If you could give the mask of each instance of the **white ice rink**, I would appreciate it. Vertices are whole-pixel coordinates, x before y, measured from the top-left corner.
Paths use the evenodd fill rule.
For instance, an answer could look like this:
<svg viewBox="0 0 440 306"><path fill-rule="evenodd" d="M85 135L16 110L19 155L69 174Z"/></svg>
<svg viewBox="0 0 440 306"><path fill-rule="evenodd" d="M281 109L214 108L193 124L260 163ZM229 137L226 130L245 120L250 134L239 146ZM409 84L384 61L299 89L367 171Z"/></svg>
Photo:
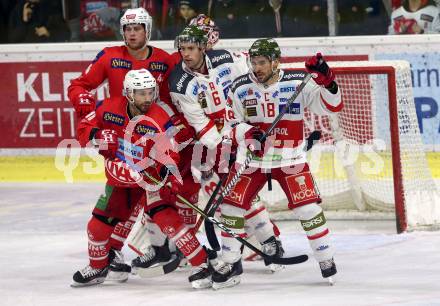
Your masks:
<svg viewBox="0 0 440 306"><path fill-rule="evenodd" d="M198 291L192 290L187 280L188 271L178 271L162 277L147 279L132 277L124 284L106 284L93 287L72 289L69 285L74 272L87 264L87 244L85 228L96 199L102 188L102 184L1 184L0 192L0 305L85 305L159 305L163 306L198 305L246 306L313 305L406 305L440 305L440 232L416 232L397 235L392 222L353 222L329 221L337 251L335 258L338 269L335 286L329 287L321 277L317 263L312 258L306 263L287 267L284 271L270 275L262 262L245 262L242 282L239 286L218 291L206 290ZM281 222L283 244L288 254L310 253L305 235L300 231L298 221ZM127 259L131 259L134 255L124 248Z"/></svg>

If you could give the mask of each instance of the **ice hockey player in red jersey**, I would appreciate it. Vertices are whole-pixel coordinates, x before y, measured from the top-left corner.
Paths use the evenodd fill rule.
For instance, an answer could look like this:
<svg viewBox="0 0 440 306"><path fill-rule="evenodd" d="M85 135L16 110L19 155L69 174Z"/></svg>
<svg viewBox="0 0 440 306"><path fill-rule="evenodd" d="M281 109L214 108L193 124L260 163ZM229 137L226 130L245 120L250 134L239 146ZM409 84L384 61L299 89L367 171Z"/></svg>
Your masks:
<svg viewBox="0 0 440 306"><path fill-rule="evenodd" d="M226 102L232 81L249 70L246 57L242 54L236 54L226 50L206 49L208 38L205 32L196 26L187 26L176 39L176 45L184 60L174 68L169 78L171 98L177 109L182 112L190 125L195 129L197 138L202 145L211 150L222 148L222 131L224 123ZM246 222L247 232L254 235L263 248L272 254L282 256L283 250L280 241L276 239L277 234L269 218L268 212L260 201L256 200L248 209L246 213ZM270 264L270 269L274 272L282 268L280 265ZM217 158L216 171L219 164L219 158ZM253 197L258 199L257 194Z"/></svg>
<svg viewBox="0 0 440 306"><path fill-rule="evenodd" d="M152 26L152 18L144 8L137 8L133 9L128 9L121 18L120 23L120 31L124 39L125 45L105 48L97 54L93 61L82 74L80 77L72 80L68 90L68 96L75 109L77 116L81 119L90 112L95 109L95 99L91 91L94 90L106 80L108 81L110 97L118 97L122 96L122 86L125 75L129 70L145 68L149 70L153 75L158 83L160 90L160 96L163 101L169 102L169 95L167 87L167 83L164 78L168 68L168 59L169 55L165 50L148 45L151 34Z"/></svg>
<svg viewBox="0 0 440 306"><path fill-rule="evenodd" d="M105 48L99 52L94 60L82 74L80 77L71 81L71 84L68 89L68 96L74 107L78 118L81 119L89 113L95 110L95 99L91 91L95 89L106 80L108 81L110 97L123 97L123 81L126 74L129 70L145 68L149 70L155 78L159 85L161 101L170 102L168 85L165 79L165 75L169 69L167 63L169 54L163 50L149 45L148 44L152 29L152 19L148 13L144 8L137 8L135 9L128 9L121 18L120 23L120 28L121 34L124 39L125 45ZM112 247L116 255L114 259L123 262L123 256L121 249L133 226L141 209L138 204L131 217L124 223L120 223L114 228L114 232L111 237L111 241ZM120 278L116 273L111 273L109 276Z"/></svg>
<svg viewBox="0 0 440 306"><path fill-rule="evenodd" d="M200 244L192 230L185 225L175 206L175 194L182 189L182 179L179 172L179 157L176 145L178 130L172 123L173 112L170 107L158 100L158 89L155 78L145 69L129 71L124 80L125 97L106 98L102 103L98 103L95 111L90 113L79 123L78 132L80 143L84 146L90 143L97 145L100 154L104 156L107 180L105 192L98 200L87 227L89 243L89 265L74 274L72 286L77 287L98 284L104 281L108 272L117 267L112 266L111 258L113 252L109 241L115 225L120 221L126 221L147 189L151 199L144 209L158 226L179 248L188 259L194 268L189 280L195 288L211 286L207 252ZM163 180L164 184L160 189L151 189L152 184L131 167L148 170L151 175ZM127 165L127 159L131 164Z"/></svg>
<svg viewBox="0 0 440 306"><path fill-rule="evenodd" d="M253 151L253 158L247 171L240 176L240 180L226 198L221 208L225 225L234 224L233 231L244 234L243 220L246 209L251 205L251 201L266 183L266 176L269 172L272 178L278 181L288 200L289 206L299 218L306 234L315 257L319 264L323 278L329 278L337 272L333 257L334 251L329 238L329 232L323 211L318 204L321 200L308 166L304 150L304 108L308 107L312 112L322 115L336 113L342 109L341 94L332 71L319 53L306 61L306 67L315 79L309 81L295 102L291 104L287 112L278 123L265 143L261 144L258 141L300 84L305 75L303 71L284 71L279 68L281 52L277 42L272 39L259 39L253 43L249 50L250 60L250 72L235 79L229 94L226 130L234 143L238 146L237 163L230 171L227 183L235 174L237 169L244 161L250 147ZM212 277L214 290L239 284L242 271L240 244L237 240L225 234L222 240L222 265L218 265Z"/></svg>

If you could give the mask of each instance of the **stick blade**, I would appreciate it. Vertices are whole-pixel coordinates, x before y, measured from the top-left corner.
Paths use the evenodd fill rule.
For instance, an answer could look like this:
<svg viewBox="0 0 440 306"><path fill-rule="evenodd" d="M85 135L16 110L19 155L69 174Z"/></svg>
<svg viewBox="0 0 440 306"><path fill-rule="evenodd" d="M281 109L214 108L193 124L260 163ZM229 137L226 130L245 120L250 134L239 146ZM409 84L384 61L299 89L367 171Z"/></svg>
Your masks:
<svg viewBox="0 0 440 306"><path fill-rule="evenodd" d="M284 257L278 258L280 257L276 257L268 256L264 258L271 263L283 265L290 265L299 264L307 261L309 257L308 256L308 255L303 254L305 255L301 255L290 257Z"/></svg>

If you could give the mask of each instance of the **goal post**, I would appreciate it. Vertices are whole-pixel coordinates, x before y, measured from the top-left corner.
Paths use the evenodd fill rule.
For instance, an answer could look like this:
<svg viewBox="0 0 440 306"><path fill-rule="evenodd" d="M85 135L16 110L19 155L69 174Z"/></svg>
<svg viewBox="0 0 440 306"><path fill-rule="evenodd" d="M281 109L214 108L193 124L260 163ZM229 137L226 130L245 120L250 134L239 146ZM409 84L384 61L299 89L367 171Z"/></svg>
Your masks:
<svg viewBox="0 0 440 306"><path fill-rule="evenodd" d="M336 75L336 80L341 88L344 107L341 113L331 118L312 114L306 108L305 115L305 135L316 129L321 130L323 136L318 144L309 153L309 162L322 198L324 209L339 218L365 218L395 215L397 232L440 225L440 195L429 168L418 123L413 95L410 66L407 61L366 61L364 62L329 62ZM280 218L288 218L286 198L280 189L270 192L263 190L260 195L274 215ZM282 64L282 69L304 69L303 63Z"/></svg>

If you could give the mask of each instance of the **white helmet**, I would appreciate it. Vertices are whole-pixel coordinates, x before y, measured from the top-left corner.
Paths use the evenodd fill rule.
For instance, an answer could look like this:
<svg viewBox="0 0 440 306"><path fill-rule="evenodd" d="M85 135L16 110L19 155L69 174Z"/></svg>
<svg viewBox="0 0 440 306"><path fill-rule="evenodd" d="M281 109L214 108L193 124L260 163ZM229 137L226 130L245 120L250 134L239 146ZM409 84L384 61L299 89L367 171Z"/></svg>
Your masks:
<svg viewBox="0 0 440 306"><path fill-rule="evenodd" d="M132 97L134 89L147 89L154 88L154 95L153 102L158 98L158 91L156 79L154 77L147 69L141 69L139 70L132 70L128 72L125 76L123 86L124 84L124 95L127 96L130 94ZM129 96L128 98L132 102Z"/></svg>
<svg viewBox="0 0 440 306"><path fill-rule="evenodd" d="M152 28L152 18L144 8L136 8L132 9L127 9L122 17L121 16L120 23L120 32L125 41L124 31L124 27L127 25L132 24L143 24L145 28L146 33L146 37L148 41L150 40Z"/></svg>

